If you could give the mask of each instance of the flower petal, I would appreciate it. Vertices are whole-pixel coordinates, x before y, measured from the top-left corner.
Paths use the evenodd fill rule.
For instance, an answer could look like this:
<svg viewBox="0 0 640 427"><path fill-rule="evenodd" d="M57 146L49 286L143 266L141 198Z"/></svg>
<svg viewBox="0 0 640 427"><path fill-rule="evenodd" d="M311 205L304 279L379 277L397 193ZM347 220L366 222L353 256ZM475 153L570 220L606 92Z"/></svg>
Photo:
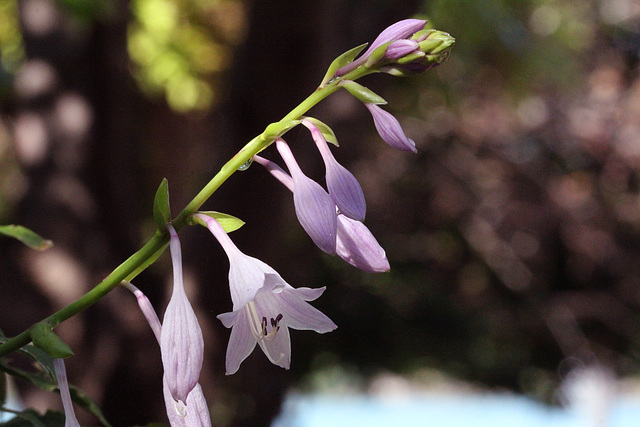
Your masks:
<svg viewBox="0 0 640 427"><path fill-rule="evenodd" d="M64 361L64 359L58 358L52 359L55 374L63 405L65 416L65 427L81 427L75 415L72 399L71 399Z"/></svg>
<svg viewBox="0 0 640 427"><path fill-rule="evenodd" d="M338 215L338 222L337 254L348 263L364 271L373 273L378 272L385 272L390 270L390 266L384 250L379 244L368 228L363 223L348 218L343 215Z"/></svg>
<svg viewBox="0 0 640 427"><path fill-rule="evenodd" d="M232 328L226 353L226 375L231 375L237 372L241 363L251 354L255 347L257 340L251 331L245 308L244 307L239 310L231 313L225 313L217 316L228 329L228 322L231 314L235 315L235 322L231 325Z"/></svg>
<svg viewBox="0 0 640 427"><path fill-rule="evenodd" d="M390 113L384 110L377 105L373 104L365 104L371 113L373 118L376 129L383 140L392 147L402 151L408 151L417 152L416 146L414 141L406 136L397 119Z"/></svg>
<svg viewBox="0 0 640 427"><path fill-rule="evenodd" d="M258 341L261 348L270 361L276 365L288 370L290 368L291 356L291 347L290 336L287 326L280 326L278 332L274 335L270 337L266 337Z"/></svg>

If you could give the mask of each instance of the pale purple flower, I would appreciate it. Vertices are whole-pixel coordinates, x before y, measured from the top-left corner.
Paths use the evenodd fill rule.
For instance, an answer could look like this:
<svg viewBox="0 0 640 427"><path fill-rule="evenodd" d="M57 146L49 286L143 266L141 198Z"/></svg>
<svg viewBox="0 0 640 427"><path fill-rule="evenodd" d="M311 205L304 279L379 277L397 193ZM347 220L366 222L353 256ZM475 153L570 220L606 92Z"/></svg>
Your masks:
<svg viewBox="0 0 640 427"><path fill-rule="evenodd" d="M362 222L349 218L341 214L337 214L337 238L336 253L344 260L350 264L364 271L373 273L389 271L390 266L384 250L367 227ZM291 177L275 163L259 156L255 155L253 160L265 167L271 174L293 192L293 181Z"/></svg>
<svg viewBox="0 0 640 427"><path fill-rule="evenodd" d="M335 254L336 248L336 231L337 227L336 210L336 204L330 195L317 183L309 178L302 172L289 147L284 140L277 138L276 146L287 166L293 179L294 192L293 193L296 215L302 227L321 250L331 255Z"/></svg>
<svg viewBox="0 0 640 427"><path fill-rule="evenodd" d="M186 402L177 402L170 393L165 373L163 376L163 392L167 414L171 427L188 427L195 426L210 427L211 425L209 410L200 385L196 384L192 390L187 395ZM162 328L159 319L148 298L136 287L130 283L124 281L124 286L132 292L136 297L139 306L150 326L159 344L161 343Z"/></svg>
<svg viewBox="0 0 640 427"><path fill-rule="evenodd" d="M170 233L170 249L174 275L173 292L163 318L160 344L165 376L170 393L174 400L186 404L188 394L197 385L203 361L204 346L202 332L195 314L185 292L182 274L182 264L180 244L177 234L171 225L166 226Z"/></svg>
<svg viewBox="0 0 640 427"><path fill-rule="evenodd" d="M344 66L337 70L336 76L340 77L355 69L365 63L370 57L374 50L386 43L392 42L397 40L406 39L415 33L421 30L425 27L427 21L415 19L407 19L398 22L390 26L383 30L365 52L364 54L354 61Z"/></svg>
<svg viewBox="0 0 640 427"><path fill-rule="evenodd" d="M236 372L243 360L247 358L258 344L271 362L286 369L290 366L291 354L289 328L304 330L311 330L321 333L330 332L337 327L328 317L307 303L318 298L324 292L325 287L315 289L307 288L293 288L272 268L260 260L246 255L238 249L215 219L202 214L197 214L217 239L227 254L230 263L229 280L230 290L234 311L217 315L225 327L232 329L226 355L226 374L230 375Z"/></svg>
<svg viewBox="0 0 640 427"><path fill-rule="evenodd" d="M52 360L56 378L62 401L65 415L65 427L80 427L80 425L75 415L75 414L69 388L64 361L64 359L59 358L55 358Z"/></svg>
<svg viewBox="0 0 640 427"><path fill-rule="evenodd" d="M382 272L386 272L390 270L390 266L384 250L367 227L362 222L354 220L343 215L338 215L337 250L337 254L348 263L366 272L375 273Z"/></svg>
<svg viewBox="0 0 640 427"><path fill-rule="evenodd" d="M414 141L406 136L397 119L390 113L384 110L375 104L369 103L365 103L365 105L369 110L373 118L375 126L381 138L389 145L401 151L406 151L417 152L416 146Z"/></svg>
<svg viewBox="0 0 640 427"><path fill-rule="evenodd" d="M363 221L366 214L366 204L363 191L355 176L344 167L337 162L330 149L320 129L309 120L303 119L301 123L309 129L321 155L325 164L326 172L326 180L328 191L341 213L349 217L359 221Z"/></svg>

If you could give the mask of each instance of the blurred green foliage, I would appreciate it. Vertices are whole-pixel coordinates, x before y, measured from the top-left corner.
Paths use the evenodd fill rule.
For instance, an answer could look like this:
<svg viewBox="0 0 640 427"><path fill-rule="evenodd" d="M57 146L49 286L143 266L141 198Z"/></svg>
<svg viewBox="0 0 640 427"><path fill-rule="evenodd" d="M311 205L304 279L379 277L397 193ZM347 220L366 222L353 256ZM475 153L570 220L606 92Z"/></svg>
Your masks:
<svg viewBox="0 0 640 427"><path fill-rule="evenodd" d="M209 109L218 99L218 86L215 80L216 75L228 67L230 63L232 46L241 41L245 20L242 2L227 0L210 1L192 0L133 0L131 4L133 19L129 27L128 42L129 53L134 65L134 75L144 93L155 95L163 95L171 107L180 112Z"/></svg>

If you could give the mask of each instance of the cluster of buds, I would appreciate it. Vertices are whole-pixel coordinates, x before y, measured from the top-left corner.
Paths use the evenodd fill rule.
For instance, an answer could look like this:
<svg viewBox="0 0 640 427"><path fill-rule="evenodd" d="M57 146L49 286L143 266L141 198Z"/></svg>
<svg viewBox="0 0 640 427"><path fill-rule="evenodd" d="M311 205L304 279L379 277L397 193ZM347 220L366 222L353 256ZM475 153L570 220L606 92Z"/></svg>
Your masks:
<svg viewBox="0 0 640 427"><path fill-rule="evenodd" d="M451 48L456 40L447 33L432 29L425 29L427 21L418 19L406 19L393 24L382 32L362 55L356 60L339 68L335 73L334 77L341 77L360 67L364 67L373 71L385 72L393 75L402 76L421 73L445 61L448 57Z"/></svg>

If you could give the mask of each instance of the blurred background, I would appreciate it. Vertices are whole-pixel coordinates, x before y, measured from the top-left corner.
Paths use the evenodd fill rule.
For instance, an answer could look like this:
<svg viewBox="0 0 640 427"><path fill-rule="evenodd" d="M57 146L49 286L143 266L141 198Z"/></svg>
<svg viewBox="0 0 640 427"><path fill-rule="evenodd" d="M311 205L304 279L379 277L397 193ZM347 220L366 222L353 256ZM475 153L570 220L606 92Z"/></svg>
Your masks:
<svg viewBox="0 0 640 427"><path fill-rule="evenodd" d="M216 426L268 426L279 413L287 391L332 393L378 391L401 380L404 385L464 384L475 389L516 392L544 404L558 405L557 389L575 367L598 367L612 379L637 379L640 362L640 2L636 0L358 0L342 1L278 0L0 0L0 223L21 223L56 243L50 251L34 252L9 239L0 239L0 329L11 336L82 295L143 244L153 234L152 198L162 178L168 178L173 214L178 213L224 162L268 124L281 118L317 87L333 57L374 37L388 25L416 14L428 17L433 27L450 33L458 40L447 63L422 75L401 79L385 75L372 75L360 81L382 95L420 151L416 155L396 152L381 141L365 108L345 93L337 93L310 112L333 128L341 145L334 155L360 179L369 205L366 223L386 250L392 267L390 274L368 275L320 252L297 223L290 193L257 165L234 175L204 207L240 217L248 223L231 236L242 250L272 265L291 285L328 288L315 304L340 326L329 335L292 331L292 370L281 370L256 350L233 377L224 376L224 355L229 333L214 316L230 310L226 256L205 229L188 228L181 232L187 286L205 333L206 359L201 381ZM55 329L76 353L67 363L70 380L97 400L114 426L166 420L160 384L162 368L157 344L130 293L118 289L95 306ZM163 313L172 275L167 254L134 281ZM286 135L306 173L322 181L323 164L306 130L295 129ZM58 396L18 383L25 406L60 408ZM263 154L281 163L272 147ZM81 413L82 424L96 421Z"/></svg>

